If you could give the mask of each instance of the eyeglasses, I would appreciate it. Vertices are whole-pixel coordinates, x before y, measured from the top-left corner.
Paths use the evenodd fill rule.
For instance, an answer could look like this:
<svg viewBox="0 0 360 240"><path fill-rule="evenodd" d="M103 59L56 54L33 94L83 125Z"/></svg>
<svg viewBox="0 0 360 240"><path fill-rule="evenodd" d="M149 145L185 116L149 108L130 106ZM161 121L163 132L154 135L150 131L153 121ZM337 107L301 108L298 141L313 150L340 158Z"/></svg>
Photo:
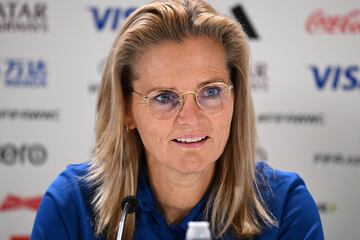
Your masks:
<svg viewBox="0 0 360 240"><path fill-rule="evenodd" d="M200 88L196 91L190 91L181 93L173 89L166 89L156 90L152 92L147 95L143 95L133 89L131 89L132 92L141 97L146 101L146 105L154 116L160 119L167 119L173 116L181 109L184 102L184 96L188 94L194 94L196 103L200 110L206 113L213 114L219 112L224 109L224 106L231 102L231 90L233 89L233 85L228 85L222 82L214 82L205 85Z"/></svg>

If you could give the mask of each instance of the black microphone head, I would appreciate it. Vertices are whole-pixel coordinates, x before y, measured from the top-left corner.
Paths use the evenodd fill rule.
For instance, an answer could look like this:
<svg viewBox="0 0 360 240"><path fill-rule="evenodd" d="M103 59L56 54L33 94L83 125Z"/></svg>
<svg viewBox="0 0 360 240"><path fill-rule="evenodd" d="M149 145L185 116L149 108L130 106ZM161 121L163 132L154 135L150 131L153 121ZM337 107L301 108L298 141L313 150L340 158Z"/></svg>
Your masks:
<svg viewBox="0 0 360 240"><path fill-rule="evenodd" d="M136 211L137 209L137 205L138 205L136 197L134 196L129 195L129 196L124 197L122 201L121 206L123 211L124 211L126 206L127 213L132 213Z"/></svg>

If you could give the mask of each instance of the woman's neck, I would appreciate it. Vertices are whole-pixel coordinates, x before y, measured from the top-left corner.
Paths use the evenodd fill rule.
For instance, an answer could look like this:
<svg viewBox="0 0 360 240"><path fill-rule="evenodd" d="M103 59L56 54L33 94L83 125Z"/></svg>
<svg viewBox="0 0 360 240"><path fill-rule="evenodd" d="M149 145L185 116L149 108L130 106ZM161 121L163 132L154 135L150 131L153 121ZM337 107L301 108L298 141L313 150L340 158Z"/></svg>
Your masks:
<svg viewBox="0 0 360 240"><path fill-rule="evenodd" d="M206 192L211 182L214 171L215 164L211 165L202 172L189 174L182 174L166 167L163 165L152 164L148 164L148 169L150 184L155 196L158 205L168 224L176 224L180 222L200 200Z"/></svg>

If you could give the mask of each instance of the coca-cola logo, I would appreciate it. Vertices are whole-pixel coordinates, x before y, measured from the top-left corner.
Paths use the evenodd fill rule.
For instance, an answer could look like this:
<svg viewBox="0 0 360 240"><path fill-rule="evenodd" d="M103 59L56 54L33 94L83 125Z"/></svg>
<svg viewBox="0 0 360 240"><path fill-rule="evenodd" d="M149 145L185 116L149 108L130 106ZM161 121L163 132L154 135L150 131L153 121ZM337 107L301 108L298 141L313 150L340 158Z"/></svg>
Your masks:
<svg viewBox="0 0 360 240"><path fill-rule="evenodd" d="M354 9L343 15L339 14L330 15L326 15L322 9L317 9L307 18L305 26L306 31L311 34L319 34L323 33L328 34L339 34L337 33L346 34L360 34L360 9Z"/></svg>
<svg viewBox="0 0 360 240"><path fill-rule="evenodd" d="M24 198L14 195L8 195L0 204L0 212L5 211L20 209L24 209L23 208L32 210L37 211L38 208L42 199L42 197L40 196Z"/></svg>

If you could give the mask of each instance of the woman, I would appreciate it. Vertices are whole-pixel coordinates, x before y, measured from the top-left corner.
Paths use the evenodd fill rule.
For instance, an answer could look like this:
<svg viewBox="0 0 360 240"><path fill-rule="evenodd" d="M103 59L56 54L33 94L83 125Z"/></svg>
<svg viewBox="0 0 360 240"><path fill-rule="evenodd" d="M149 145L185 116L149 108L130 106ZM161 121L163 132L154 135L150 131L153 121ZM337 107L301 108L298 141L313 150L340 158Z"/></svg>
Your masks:
<svg viewBox="0 0 360 240"><path fill-rule="evenodd" d="M322 227L315 203L301 179L295 174L273 170L264 163L254 164L255 134L254 116L248 80L249 62L247 40L241 26L229 19L218 15L204 0L159 0L144 6L130 16L117 35L107 61L98 97L96 129L96 144L93 160L89 163L69 166L53 183L45 195L38 212L32 234L32 239L115 239L121 212L120 202L126 195L136 195L139 205L135 214L131 215L125 227L125 239L184 239L188 221L208 220L215 239L323 239Z"/></svg>

